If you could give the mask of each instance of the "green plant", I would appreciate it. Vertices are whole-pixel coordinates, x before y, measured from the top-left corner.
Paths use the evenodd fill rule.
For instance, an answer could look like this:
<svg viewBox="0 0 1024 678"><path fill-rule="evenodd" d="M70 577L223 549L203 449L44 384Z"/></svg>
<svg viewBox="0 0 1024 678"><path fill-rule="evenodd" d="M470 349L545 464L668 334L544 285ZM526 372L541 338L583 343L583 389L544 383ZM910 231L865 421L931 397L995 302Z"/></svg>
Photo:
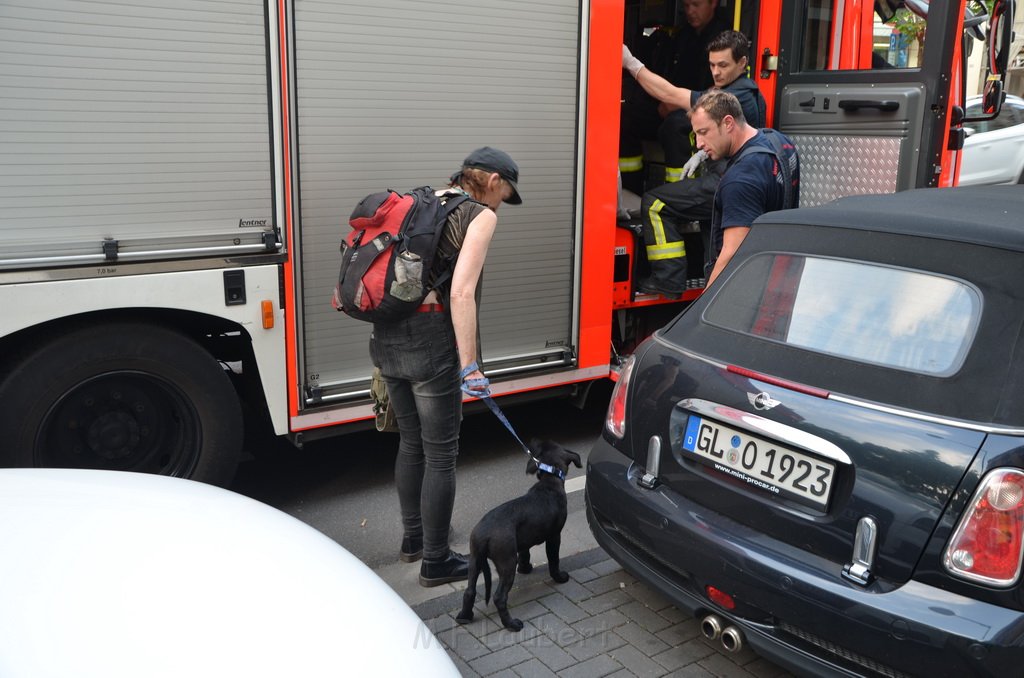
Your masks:
<svg viewBox="0 0 1024 678"><path fill-rule="evenodd" d="M900 8L896 12L893 18L889 23L896 30L905 36L910 40L922 43L923 41L926 29L926 23L925 19L911 12L905 8Z"/></svg>

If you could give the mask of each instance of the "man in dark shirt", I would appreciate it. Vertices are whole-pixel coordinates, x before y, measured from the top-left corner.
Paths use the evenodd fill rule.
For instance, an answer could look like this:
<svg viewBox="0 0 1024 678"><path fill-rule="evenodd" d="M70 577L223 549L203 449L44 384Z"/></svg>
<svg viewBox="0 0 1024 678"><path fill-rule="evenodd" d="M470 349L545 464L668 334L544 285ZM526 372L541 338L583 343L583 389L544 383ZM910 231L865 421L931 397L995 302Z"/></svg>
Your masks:
<svg viewBox="0 0 1024 678"><path fill-rule="evenodd" d="M686 289L687 261L682 232L683 225L692 221L708 221L711 216L712 201L721 176L725 170L725 161L705 163L701 176L656 187L643 195L641 210L647 258L652 276L639 282L637 288L641 291L676 297ZM726 31L717 36L709 46L707 60L714 84L738 98L744 117L757 127L764 125L765 102L756 85L746 77L748 42L742 32ZM690 121L686 114L697 102L703 92L675 86L650 71L624 49L623 67L632 73L642 87L656 99L679 108L678 123L672 133L690 149ZM710 232L702 232L706 260L710 247ZM667 128L674 118L670 115L662 129ZM680 168L680 179L684 171Z"/></svg>
<svg viewBox="0 0 1024 678"><path fill-rule="evenodd" d="M666 78L677 86L700 90L712 87L712 81L709 71L704 68L708 46L715 37L731 28L727 21L721 17L717 10L718 0L682 0L682 11L685 21L674 37L673 62Z"/></svg>
<svg viewBox="0 0 1024 678"><path fill-rule="evenodd" d="M718 0L683 0L682 7L683 23L670 39L664 35L667 31L661 27L648 37L641 38L652 53L642 55L649 67L677 86L700 90L706 89L712 85L710 74L705 67L707 46L714 37L730 27L718 12ZM666 180L677 180L679 167L690 157L689 140L684 143L670 136L667 144L660 130L663 120L678 108L654 100L629 81L623 83L623 102L620 132L620 165L625 187L639 194L643 189L643 153L642 140L659 140L665 152Z"/></svg>
<svg viewBox="0 0 1024 678"><path fill-rule="evenodd" d="M764 131L747 125L737 98L725 91L711 90L703 95L695 104L691 112L691 120L699 148L712 160L728 159L727 167L714 198L711 235L714 255L713 267L707 281L708 287L719 277L748 233L755 219L766 212L797 206L799 199L799 160L795 147L786 136L773 130ZM768 132L777 137L778 149L767 136Z"/></svg>

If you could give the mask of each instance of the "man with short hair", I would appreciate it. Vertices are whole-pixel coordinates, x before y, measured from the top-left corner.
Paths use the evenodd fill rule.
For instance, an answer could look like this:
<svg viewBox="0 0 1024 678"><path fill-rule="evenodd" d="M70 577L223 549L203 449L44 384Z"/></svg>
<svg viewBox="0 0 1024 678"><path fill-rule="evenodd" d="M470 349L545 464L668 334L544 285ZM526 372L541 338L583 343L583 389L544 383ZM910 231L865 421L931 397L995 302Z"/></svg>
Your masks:
<svg viewBox="0 0 1024 678"><path fill-rule="evenodd" d="M763 213L797 206L799 199L799 160L795 147L785 135L774 130L761 130L747 125L742 108L735 96L723 90L709 90L697 100L691 111L691 120L699 149L712 161L727 159L728 164L713 200L711 235L713 250L713 266L707 281L708 287L719 277L748 233L754 220ZM777 138L775 143L768 137L769 133Z"/></svg>
<svg viewBox="0 0 1024 678"><path fill-rule="evenodd" d="M677 297L686 289L687 271L686 251L682 235L682 225L692 221L708 221L711 216L712 201L721 176L725 170L725 161L705 163L702 176L684 181L670 182L646 192L643 196L641 206L644 239L651 275L637 284L639 291L659 294L671 298ZM756 85L746 75L749 44L746 36L737 31L724 31L709 44L707 62L715 85L736 96L746 119L758 128L764 124L765 101ZM692 125L687 115L703 92L675 86L648 69L623 47L623 68L630 72L644 89L658 100L682 109L666 118L662 128L663 137L677 139L690 148L689 133ZM710 246L710 232L702 230L706 261ZM686 167L696 168L700 162L698 158L677 171L682 179Z"/></svg>

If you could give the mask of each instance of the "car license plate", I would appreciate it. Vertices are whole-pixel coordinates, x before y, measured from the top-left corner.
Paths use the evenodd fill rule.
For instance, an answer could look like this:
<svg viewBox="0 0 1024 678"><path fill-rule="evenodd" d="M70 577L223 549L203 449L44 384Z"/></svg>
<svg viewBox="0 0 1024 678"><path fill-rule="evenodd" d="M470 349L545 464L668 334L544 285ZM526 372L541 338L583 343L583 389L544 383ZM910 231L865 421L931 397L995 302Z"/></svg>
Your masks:
<svg viewBox="0 0 1024 678"><path fill-rule="evenodd" d="M697 415L690 415L682 442L682 448L693 455L701 462L761 490L824 510L830 497L835 471L834 463L776 444Z"/></svg>

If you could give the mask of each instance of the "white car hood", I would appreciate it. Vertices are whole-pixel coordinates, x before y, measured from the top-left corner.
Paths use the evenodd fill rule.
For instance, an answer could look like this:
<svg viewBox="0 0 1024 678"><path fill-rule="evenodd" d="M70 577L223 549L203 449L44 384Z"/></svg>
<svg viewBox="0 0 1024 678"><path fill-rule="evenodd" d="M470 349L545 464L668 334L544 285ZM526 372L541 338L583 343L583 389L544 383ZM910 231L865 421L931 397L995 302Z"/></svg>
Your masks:
<svg viewBox="0 0 1024 678"><path fill-rule="evenodd" d="M0 676L7 678L97 678L406 675L459 675L444 649L406 603L366 566L328 537L280 511L237 494L199 483L157 476L97 471L5 469L0 470Z"/></svg>

